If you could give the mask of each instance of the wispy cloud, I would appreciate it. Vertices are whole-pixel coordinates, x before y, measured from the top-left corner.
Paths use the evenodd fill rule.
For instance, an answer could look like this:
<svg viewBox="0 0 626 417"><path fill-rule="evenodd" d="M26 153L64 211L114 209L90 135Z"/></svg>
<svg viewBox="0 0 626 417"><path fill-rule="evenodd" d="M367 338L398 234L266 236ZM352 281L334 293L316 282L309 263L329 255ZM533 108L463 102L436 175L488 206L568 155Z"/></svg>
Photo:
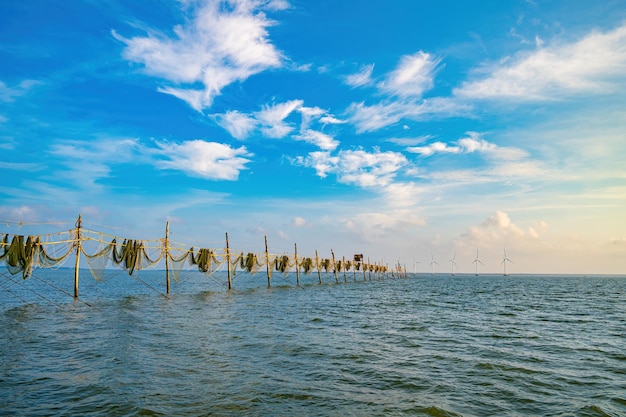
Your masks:
<svg viewBox="0 0 626 417"><path fill-rule="evenodd" d="M293 139L308 142L324 150L334 150L340 143L330 135L314 128L314 126L322 129L329 124L340 124L344 122L318 107L305 107L303 100L292 100L284 102L263 106L261 110L249 114L245 114L235 111L231 111L224 114L217 114L213 115L217 123L226 130L234 137L240 140L246 139L258 130L261 135L268 138L282 139L290 135ZM296 112L300 114L300 125L298 131L294 120L287 120Z"/></svg>
<svg viewBox="0 0 626 417"><path fill-rule="evenodd" d="M298 140L302 140L315 145L321 149L331 151L337 148L339 142L332 137L321 132L308 129L303 131L302 131L300 135L295 135L294 139Z"/></svg>
<svg viewBox="0 0 626 417"><path fill-rule="evenodd" d="M407 109L406 104L395 102L379 103L369 106L363 102L358 103L353 103L347 108L346 112L349 116L350 122L356 126L358 133L374 131L399 122L405 116Z"/></svg>
<svg viewBox="0 0 626 417"><path fill-rule="evenodd" d="M0 102L11 103L9 102L14 102L16 98L22 96L26 94L34 87L42 83L35 80L23 80L17 85L13 87L7 86L4 82L0 81Z"/></svg>
<svg viewBox="0 0 626 417"><path fill-rule="evenodd" d="M44 167L38 164L34 163L30 163L26 162L20 163L4 162L0 161L0 169L5 170L28 171L38 171L44 169Z"/></svg>
<svg viewBox="0 0 626 417"><path fill-rule="evenodd" d="M434 84L434 77L437 67L440 63L440 59L434 57L430 54L420 51L412 55L407 55L402 57L397 68L386 76L385 80L377 84L380 90L389 94L404 97L409 96L420 98L424 92L432 88Z"/></svg>
<svg viewBox="0 0 626 417"><path fill-rule="evenodd" d="M357 73L346 76L345 80L346 84L352 87L358 87L372 85L374 82L372 78L372 73L374 68L374 64L362 66Z"/></svg>
<svg viewBox="0 0 626 417"><path fill-rule="evenodd" d="M410 228L417 226L426 226L426 221L409 210L397 210L388 212L371 212L357 213L350 217L344 220L344 227L349 231L359 236L366 242L376 242L382 239L392 236L396 236Z"/></svg>
<svg viewBox="0 0 626 417"><path fill-rule="evenodd" d="M556 100L568 95L580 93L606 94L622 90L626 72L626 26L622 26L610 32L593 32L578 41L570 43L552 43L544 47L541 43L537 43L537 48L530 52L523 52L477 71L476 79L465 82L453 92L457 97L476 99ZM481 78L480 73L488 75Z"/></svg>
<svg viewBox="0 0 626 417"><path fill-rule="evenodd" d="M68 180L82 189L100 190L102 186L98 181L109 177L112 166L136 160L141 147L137 139L99 139L88 142L77 140L62 140L52 144L49 153L55 157L54 162L57 167L64 167L55 172L55 176L60 179Z"/></svg>
<svg viewBox="0 0 626 417"><path fill-rule="evenodd" d="M186 1L187 9L195 13L185 24L174 27L175 38L155 30L143 37L125 38L113 30L113 35L127 46L122 55L128 60L143 64L148 74L161 78L169 84L158 90L173 95L185 101L199 112L211 106L215 97L228 85L245 80L249 77L270 68L276 68L282 65L282 55L269 41L267 28L273 24L262 11L284 9L288 7L288 3L283 1L240 0L234 1L208 0L203 2L195 1Z"/></svg>
<svg viewBox="0 0 626 417"><path fill-rule="evenodd" d="M390 138L385 141L396 144L402 146L413 146L427 141L435 137L432 135L424 135L415 137L397 138Z"/></svg>
<svg viewBox="0 0 626 417"><path fill-rule="evenodd" d="M200 140L191 140L179 144L163 142L157 143L158 150L152 151L162 158L155 163L158 168L178 170L193 176L214 180L237 180L241 170L246 169L245 165L251 161L246 158L252 156L245 147L233 148L225 144Z"/></svg>
<svg viewBox="0 0 626 417"><path fill-rule="evenodd" d="M402 99L398 101L389 100L385 100L373 105L367 105L363 102L350 104L346 111L349 121L356 126L357 132L360 133L375 131L399 122L403 119L419 120L423 120L432 118L465 114L471 109L471 105L452 98L438 97L421 100L407 99Z"/></svg>

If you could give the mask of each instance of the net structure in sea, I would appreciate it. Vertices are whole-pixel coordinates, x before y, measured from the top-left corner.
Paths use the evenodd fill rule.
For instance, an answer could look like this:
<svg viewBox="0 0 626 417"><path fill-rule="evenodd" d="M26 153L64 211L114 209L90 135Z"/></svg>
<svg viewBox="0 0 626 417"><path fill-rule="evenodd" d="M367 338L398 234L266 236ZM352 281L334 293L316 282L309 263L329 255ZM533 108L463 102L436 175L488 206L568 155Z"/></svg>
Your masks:
<svg viewBox="0 0 626 417"><path fill-rule="evenodd" d="M233 278L239 273L255 274L263 270L267 276L267 285L271 287L273 274L296 274L296 285L300 285L300 274L317 274L319 282L322 283L322 274L332 274L336 282L340 282L340 274L347 282L347 273L351 273L354 280L360 279L365 280L389 276L398 277L406 276L406 268L398 263L390 269L386 264L366 261L362 254L338 258L331 248L331 257L319 257L317 249L314 256L299 256L296 243L293 254L273 254L269 252L267 238L265 236L265 250L260 252L245 252L231 249L227 232L225 236L225 247L196 247L172 241L169 237L169 221L166 225L164 237L156 239L131 239L83 227L81 215L72 228L66 231L37 235L0 233L0 262L4 264L10 276L20 275L25 280L31 277L35 268L58 268L74 260L74 297L78 299L80 262L84 259L93 278L101 282L106 271L115 268L127 272L129 276L137 276L137 272L151 268L164 267L166 287L165 293L169 295L171 281L178 282L184 267L193 268L209 277L217 271L226 271L228 290L233 289Z"/></svg>

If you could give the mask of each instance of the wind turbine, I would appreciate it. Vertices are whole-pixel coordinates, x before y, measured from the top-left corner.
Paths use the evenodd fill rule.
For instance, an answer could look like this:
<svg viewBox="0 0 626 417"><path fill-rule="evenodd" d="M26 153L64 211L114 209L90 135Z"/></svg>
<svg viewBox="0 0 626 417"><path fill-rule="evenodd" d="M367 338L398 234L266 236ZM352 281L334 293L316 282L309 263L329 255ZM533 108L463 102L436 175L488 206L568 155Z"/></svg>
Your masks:
<svg viewBox="0 0 626 417"><path fill-rule="evenodd" d="M506 248L504 248L504 256L502 262L504 269L504 276L506 276L508 275L506 267L506 263L509 262L513 263L513 261L508 258L506 252Z"/></svg>
<svg viewBox="0 0 626 417"><path fill-rule="evenodd" d="M415 257L416 256L413 256L414 266L414 273L417 273L417 264L422 263L418 261L417 261Z"/></svg>
<svg viewBox="0 0 626 417"><path fill-rule="evenodd" d="M434 275L434 265L438 265L438 263L434 258L431 252L431 263L430 261L431 267L431 275L435 276Z"/></svg>
<svg viewBox="0 0 626 417"><path fill-rule="evenodd" d="M456 251L452 259L449 260L450 264L451 262L452 272L453 277L455 274L454 267L455 269L456 263L455 259L456 257Z"/></svg>
<svg viewBox="0 0 626 417"><path fill-rule="evenodd" d="M479 260L478 255L478 248L477 251L476 258L473 262L475 265L475 275L478 276L478 263L479 263L483 265L485 264L483 262Z"/></svg>

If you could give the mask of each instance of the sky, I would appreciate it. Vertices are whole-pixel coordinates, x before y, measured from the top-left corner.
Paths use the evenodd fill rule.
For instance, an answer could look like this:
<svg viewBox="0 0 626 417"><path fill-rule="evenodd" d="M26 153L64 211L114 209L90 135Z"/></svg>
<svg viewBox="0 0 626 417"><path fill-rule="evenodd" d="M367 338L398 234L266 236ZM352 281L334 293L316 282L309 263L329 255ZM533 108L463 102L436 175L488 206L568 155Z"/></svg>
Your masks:
<svg viewBox="0 0 626 417"><path fill-rule="evenodd" d="M177 0L69 0L61 2L0 0L0 173L0 219L3 233L44 233L71 228L80 213L87 228L140 240L162 236L168 221L172 240L200 247L223 247L226 232L232 249L262 252L266 235L272 254L297 250L301 256L362 253L373 262L403 263L410 272L474 272L478 255L481 273L501 273L506 250L508 273L626 274L626 5L625 1L491 0L476 2L445 0Z"/></svg>

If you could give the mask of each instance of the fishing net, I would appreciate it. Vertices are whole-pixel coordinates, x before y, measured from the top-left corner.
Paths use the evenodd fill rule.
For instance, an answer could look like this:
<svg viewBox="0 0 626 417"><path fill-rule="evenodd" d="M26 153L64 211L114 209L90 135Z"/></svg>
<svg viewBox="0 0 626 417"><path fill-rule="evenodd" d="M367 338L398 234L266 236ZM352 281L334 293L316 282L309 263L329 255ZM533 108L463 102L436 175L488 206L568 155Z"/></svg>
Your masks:
<svg viewBox="0 0 626 417"><path fill-rule="evenodd" d="M15 275L21 273L23 279L30 277L34 268L38 266L43 267L53 267L63 262L67 257L71 251L71 246L68 247L66 252L58 256L52 256L47 253L42 245L40 237L17 235L14 234L9 244L9 234L4 234L1 241L0 259L5 265L11 275Z"/></svg>

